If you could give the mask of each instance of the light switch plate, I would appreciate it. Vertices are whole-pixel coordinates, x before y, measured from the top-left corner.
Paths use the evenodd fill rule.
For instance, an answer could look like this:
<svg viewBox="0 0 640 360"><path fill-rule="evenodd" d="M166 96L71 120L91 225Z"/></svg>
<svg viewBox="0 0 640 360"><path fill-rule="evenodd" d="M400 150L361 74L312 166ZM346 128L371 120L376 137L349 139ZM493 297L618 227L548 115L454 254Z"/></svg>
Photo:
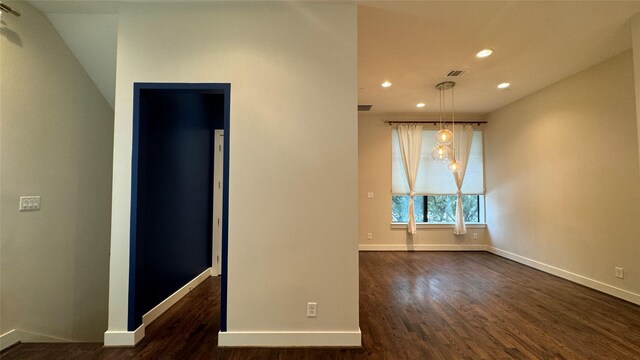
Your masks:
<svg viewBox="0 0 640 360"><path fill-rule="evenodd" d="M307 317L315 318L317 315L317 303L315 302L308 302L307 307Z"/></svg>
<svg viewBox="0 0 640 360"><path fill-rule="evenodd" d="M21 196L20 198L19 207L19 211L23 211L38 210L40 209L40 196Z"/></svg>

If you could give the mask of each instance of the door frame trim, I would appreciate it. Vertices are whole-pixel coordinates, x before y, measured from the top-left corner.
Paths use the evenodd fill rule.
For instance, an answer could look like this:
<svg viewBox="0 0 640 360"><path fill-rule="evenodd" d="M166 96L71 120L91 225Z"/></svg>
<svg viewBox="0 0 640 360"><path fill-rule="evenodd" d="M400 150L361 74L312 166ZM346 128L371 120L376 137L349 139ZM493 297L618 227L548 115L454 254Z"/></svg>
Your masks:
<svg viewBox="0 0 640 360"><path fill-rule="evenodd" d="M183 90L214 94L224 94L224 126L223 183L227 185L223 190L222 216L223 216L221 247L221 264L222 268L221 281L220 318L220 331L227 332L227 298L228 276L228 224L229 184L229 164L230 116L230 105L231 83L164 83L134 82L133 87L133 118L131 180L131 192L129 273L128 316L127 326L129 331L134 331L135 317L134 311L135 299L135 282L137 211L138 161L139 145L140 99L142 90Z"/></svg>
<svg viewBox="0 0 640 360"><path fill-rule="evenodd" d="M223 171L222 171L224 164L224 129L213 129L213 165L213 194L212 221L212 243L211 276L217 276L222 274L222 249L221 245L222 241L222 224L216 225L216 212L218 201L220 205L218 217L222 218L222 200L219 193L216 197L217 192L216 179L221 183L220 193L223 193L226 185L223 181ZM218 150L216 144L220 145L219 143L218 136L222 136L222 141L221 158L218 159ZM216 236L219 227L220 231L220 245L218 251L216 251ZM222 162L222 166L220 168L218 161ZM219 172L215 172L217 168Z"/></svg>

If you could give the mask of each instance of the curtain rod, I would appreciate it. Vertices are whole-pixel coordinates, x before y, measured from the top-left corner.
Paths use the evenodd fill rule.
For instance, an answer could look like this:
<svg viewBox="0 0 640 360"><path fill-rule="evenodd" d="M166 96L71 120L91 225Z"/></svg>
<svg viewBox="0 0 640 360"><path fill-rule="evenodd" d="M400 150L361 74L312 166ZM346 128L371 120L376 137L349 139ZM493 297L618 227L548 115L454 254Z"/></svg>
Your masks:
<svg viewBox="0 0 640 360"><path fill-rule="evenodd" d="M12 14L16 16L21 16L21 13L17 10L8 5L1 2L0 3L0 12L4 12Z"/></svg>
<svg viewBox="0 0 640 360"><path fill-rule="evenodd" d="M420 121L395 121L389 120L391 121L384 121L385 123L390 125L401 124L431 124L436 125L440 123L447 124L451 124L454 122L452 121L426 120ZM486 124L488 122L486 121L455 121L456 124L475 124L479 126L482 124Z"/></svg>

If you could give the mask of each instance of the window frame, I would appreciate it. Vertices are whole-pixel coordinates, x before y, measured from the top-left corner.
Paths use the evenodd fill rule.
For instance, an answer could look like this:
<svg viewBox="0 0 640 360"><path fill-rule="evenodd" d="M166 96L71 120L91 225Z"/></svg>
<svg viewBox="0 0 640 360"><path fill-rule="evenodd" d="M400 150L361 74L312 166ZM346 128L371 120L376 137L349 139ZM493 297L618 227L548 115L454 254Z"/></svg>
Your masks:
<svg viewBox="0 0 640 360"><path fill-rule="evenodd" d="M455 224L443 223L416 223L416 228L421 229L453 229ZM465 225L467 229L483 229L487 228L487 223L466 223ZM408 225L407 223L390 223L390 229L406 229Z"/></svg>
<svg viewBox="0 0 640 360"><path fill-rule="evenodd" d="M465 222L466 227L471 228L486 228L486 194L461 194L463 195L476 196L478 203L478 222L469 223ZM423 222L416 222L416 226L419 228L453 228L455 223ZM425 198L423 202L423 218L427 216L428 212L428 197L439 196L456 196L449 194L416 194L415 197L420 196ZM408 222L393 222L393 216L391 216L391 220L390 222L391 228L407 228ZM396 194L392 193L391 196L392 200L394 196L409 196L406 194Z"/></svg>
<svg viewBox="0 0 640 360"><path fill-rule="evenodd" d="M478 216L479 218L477 223L465 223L466 228L486 228L486 188L484 172L485 168L484 129L478 127L474 127L474 131L479 131L482 135L482 165L483 189L482 193L468 194L464 193L461 195L473 195L477 196L478 206ZM416 228L454 228L455 223L416 222ZM423 194L419 193L415 195L425 197L423 204L423 208L424 216L426 217L428 213L428 196L451 196L457 194ZM393 216L390 216L390 227L393 229L406 229L409 224L406 222L393 222ZM408 194L394 193L392 189L391 194L391 199L395 196L408 196ZM434 130L429 128L425 127L423 131ZM393 177L393 166L391 166L391 172ZM393 136L393 127L391 130L391 136ZM481 196L483 200L479 200Z"/></svg>

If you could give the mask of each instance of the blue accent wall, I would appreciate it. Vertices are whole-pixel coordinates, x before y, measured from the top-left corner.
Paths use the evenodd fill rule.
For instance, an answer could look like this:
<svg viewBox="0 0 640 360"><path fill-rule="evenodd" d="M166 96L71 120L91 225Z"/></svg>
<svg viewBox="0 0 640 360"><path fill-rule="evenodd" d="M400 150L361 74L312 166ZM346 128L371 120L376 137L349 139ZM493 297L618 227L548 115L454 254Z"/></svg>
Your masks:
<svg viewBox="0 0 640 360"><path fill-rule="evenodd" d="M224 93L199 89L180 88L179 84L165 88L146 88L137 84L135 90L133 175L131 271L129 322L129 330L134 330L141 325L143 315L184 285L211 266L213 185L213 129L224 129L228 103Z"/></svg>

